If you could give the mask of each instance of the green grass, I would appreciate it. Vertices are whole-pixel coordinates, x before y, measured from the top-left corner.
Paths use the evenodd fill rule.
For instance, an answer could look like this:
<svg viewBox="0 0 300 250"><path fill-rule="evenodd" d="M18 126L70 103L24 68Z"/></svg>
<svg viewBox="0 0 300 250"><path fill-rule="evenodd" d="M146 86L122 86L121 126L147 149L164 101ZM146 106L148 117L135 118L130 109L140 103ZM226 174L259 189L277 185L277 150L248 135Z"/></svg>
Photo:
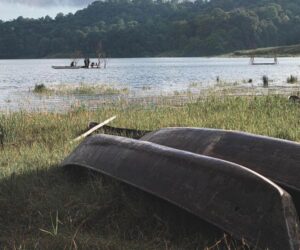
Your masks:
<svg viewBox="0 0 300 250"><path fill-rule="evenodd" d="M23 111L5 114L0 114L0 127L4 134L4 148L0 150L0 249L201 249L214 245L217 240L223 237L223 232L195 217L173 206L154 197L103 176L88 176L65 171L58 166L76 145L69 141L83 132L89 121L102 121L116 114L118 118L111 124L115 126L150 130L171 126L189 126L241 130L300 142L299 120L300 121L299 105L291 103L284 97L268 96L265 97L226 97L221 99L214 97L191 104L186 104L181 107L165 107L137 105L118 105L91 111L81 108L64 114L48 113L30 113Z"/></svg>

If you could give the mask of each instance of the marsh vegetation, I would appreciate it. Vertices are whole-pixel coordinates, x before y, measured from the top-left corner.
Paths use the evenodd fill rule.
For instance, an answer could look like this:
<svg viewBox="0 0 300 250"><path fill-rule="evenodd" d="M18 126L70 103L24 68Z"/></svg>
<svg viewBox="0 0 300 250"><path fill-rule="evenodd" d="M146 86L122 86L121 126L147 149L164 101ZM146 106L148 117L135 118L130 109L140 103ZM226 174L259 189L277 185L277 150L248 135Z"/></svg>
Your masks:
<svg viewBox="0 0 300 250"><path fill-rule="evenodd" d="M49 96L53 95L57 96L78 95L111 95L128 94L129 90L126 88L115 88L108 85L102 84L95 84L91 85L87 84L72 85L68 84L68 85L65 84L55 85L47 87L43 84L37 84L39 85L35 85L34 89L32 91L33 93L41 95L49 95Z"/></svg>
<svg viewBox="0 0 300 250"><path fill-rule="evenodd" d="M287 83L293 84L298 82L298 77L293 75L290 75L287 79Z"/></svg>

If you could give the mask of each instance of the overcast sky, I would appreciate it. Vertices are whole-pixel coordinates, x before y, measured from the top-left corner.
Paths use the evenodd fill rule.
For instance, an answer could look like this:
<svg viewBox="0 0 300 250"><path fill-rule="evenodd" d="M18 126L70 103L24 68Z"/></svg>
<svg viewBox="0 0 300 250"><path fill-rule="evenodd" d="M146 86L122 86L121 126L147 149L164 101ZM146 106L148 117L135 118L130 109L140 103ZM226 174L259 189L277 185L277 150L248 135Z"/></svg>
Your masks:
<svg viewBox="0 0 300 250"><path fill-rule="evenodd" d="M0 0L0 20L10 20L19 17L19 16L36 18L48 15L54 17L55 17L58 12L67 13L71 12L73 13L77 10L87 6L87 5L95 0Z"/></svg>

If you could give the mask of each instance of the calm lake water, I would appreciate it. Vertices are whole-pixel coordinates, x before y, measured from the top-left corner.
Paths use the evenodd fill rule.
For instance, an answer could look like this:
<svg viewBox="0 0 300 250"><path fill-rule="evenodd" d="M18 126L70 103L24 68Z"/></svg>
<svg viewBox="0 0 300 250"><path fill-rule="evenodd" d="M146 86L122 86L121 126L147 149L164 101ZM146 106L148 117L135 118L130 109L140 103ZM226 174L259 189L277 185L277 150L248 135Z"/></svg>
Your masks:
<svg viewBox="0 0 300 250"><path fill-rule="evenodd" d="M185 91L188 89L195 91L217 84L217 76L222 81L231 83L235 82L247 85L249 79L253 79L252 86L262 86L262 76L267 75L271 81L272 86L287 86L286 80L289 75L297 75L300 79L300 58L279 58L279 64L272 66L253 66L249 64L249 58L144 58L138 59L108 59L107 69L98 69L88 70L84 69L74 70L56 70L51 68L52 65L70 65L70 59L17 60L0 60L0 107L2 110L9 109L16 109L30 107L39 107L43 104L46 108L59 103L69 105L83 98L81 96L63 97L40 97L30 92L36 84L44 84L47 86L52 86L64 84L68 85L91 84L104 84L112 86L114 88L128 88L131 97L138 97L158 95L168 95L174 93L174 91ZM258 62L273 62L272 58L262 58L255 60ZM93 98L107 98L102 96L92 97ZM83 64L82 60L79 64Z"/></svg>

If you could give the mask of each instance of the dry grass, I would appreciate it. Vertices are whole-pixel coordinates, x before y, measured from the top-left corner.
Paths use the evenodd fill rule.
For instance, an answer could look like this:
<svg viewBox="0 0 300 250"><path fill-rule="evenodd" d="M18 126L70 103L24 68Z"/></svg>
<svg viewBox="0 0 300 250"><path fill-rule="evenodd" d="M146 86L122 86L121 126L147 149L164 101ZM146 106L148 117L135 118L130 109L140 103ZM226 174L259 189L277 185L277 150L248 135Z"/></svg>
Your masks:
<svg viewBox="0 0 300 250"><path fill-rule="evenodd" d="M238 249L234 242L217 241L222 238L223 232L187 213L154 197L100 175L87 177L83 174L66 173L58 166L76 145L68 143L86 128L89 121L102 121L114 115L119 117L111 124L116 126L149 130L170 126L189 126L240 130L292 140L300 142L300 106L289 102L284 98L277 96L267 96L265 97L226 97L221 99L212 97L192 104L185 104L180 107L160 107L153 105L143 105L135 104L108 106L92 111L83 108L75 109L65 114L51 113L32 113L21 111L14 113L0 114L0 126L4 136L4 148L0 149L0 245L2 249L203 249L217 244L214 249L227 249L229 244ZM247 248L239 243L240 249Z"/></svg>

